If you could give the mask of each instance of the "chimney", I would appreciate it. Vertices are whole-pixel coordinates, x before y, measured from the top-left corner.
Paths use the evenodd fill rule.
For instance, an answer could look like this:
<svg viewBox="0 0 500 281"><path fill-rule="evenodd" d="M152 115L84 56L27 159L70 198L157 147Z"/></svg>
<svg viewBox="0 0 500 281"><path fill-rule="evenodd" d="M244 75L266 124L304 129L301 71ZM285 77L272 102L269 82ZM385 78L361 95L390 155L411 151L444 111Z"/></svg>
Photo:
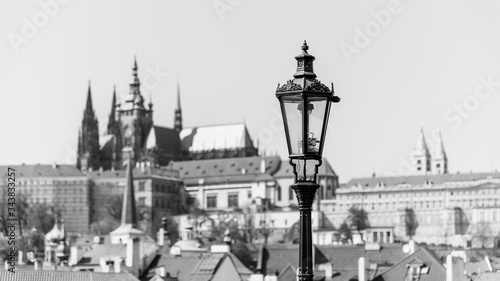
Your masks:
<svg viewBox="0 0 500 281"><path fill-rule="evenodd" d="M77 246L72 246L70 250L70 254L69 263L70 266L78 264L78 263L83 257L83 250L81 247ZM98 237L97 235L96 237Z"/></svg>
<svg viewBox="0 0 500 281"><path fill-rule="evenodd" d="M106 261L102 256L100 259L100 263L101 271L105 273L109 273L109 264L108 266Z"/></svg>
<svg viewBox="0 0 500 281"><path fill-rule="evenodd" d="M364 257L360 257L358 261L358 281L367 281L366 277L366 264L365 259Z"/></svg>
<svg viewBox="0 0 500 281"><path fill-rule="evenodd" d="M24 256L24 252L22 251L18 251L18 265L24 265L25 263L23 262Z"/></svg>
<svg viewBox="0 0 500 281"><path fill-rule="evenodd" d="M446 281L459 281L466 280L466 278L464 278L464 260L461 258L455 258L455 261L451 255L448 255L446 259Z"/></svg>
<svg viewBox="0 0 500 281"><path fill-rule="evenodd" d="M446 281L453 281L453 260L451 255L448 255L446 259Z"/></svg>
<svg viewBox="0 0 500 281"><path fill-rule="evenodd" d="M265 173L266 171L266 163L265 159L262 159L261 162L260 169L261 173Z"/></svg>
<svg viewBox="0 0 500 281"><path fill-rule="evenodd" d="M409 253L410 255L414 253L415 251L415 242L414 240L410 240L409 242L409 246L410 250Z"/></svg>
<svg viewBox="0 0 500 281"><path fill-rule="evenodd" d="M121 271L121 265L122 259L119 257L117 257L114 261L114 267L115 273L120 273Z"/></svg>

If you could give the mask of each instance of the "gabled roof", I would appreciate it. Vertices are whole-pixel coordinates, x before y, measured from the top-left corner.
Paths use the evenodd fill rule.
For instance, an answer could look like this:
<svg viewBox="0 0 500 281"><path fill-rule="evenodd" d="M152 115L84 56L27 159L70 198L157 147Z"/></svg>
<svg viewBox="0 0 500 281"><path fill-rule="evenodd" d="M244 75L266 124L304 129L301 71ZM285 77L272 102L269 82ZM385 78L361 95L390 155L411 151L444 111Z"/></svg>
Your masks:
<svg viewBox="0 0 500 281"><path fill-rule="evenodd" d="M431 252L425 248L421 247L412 254L403 259L373 279L373 281L397 281L404 280L406 273L407 273L408 265L415 261L426 263L425 264L429 269L427 274L421 274L419 281L441 281L446 280L446 272L445 268L440 260Z"/></svg>
<svg viewBox="0 0 500 281"><path fill-rule="evenodd" d="M86 177L83 173L73 165L49 164L24 164L20 165L16 165L0 166L0 169L6 173L8 168L15 169L17 177Z"/></svg>
<svg viewBox="0 0 500 281"><path fill-rule="evenodd" d="M226 149L235 149L240 148L253 147L252 139L251 138L244 123L240 123L236 124L220 125L188 128L184 128L179 135L184 149L194 152L195 151L200 151Z"/></svg>
<svg viewBox="0 0 500 281"><path fill-rule="evenodd" d="M492 172L490 173L472 173L462 174L458 173L452 174L444 174L422 175L399 176L397 177L376 177L358 178L354 178L344 185L345 187L349 187L357 185L375 187L379 182L383 182L387 186L396 186L401 184L418 185L424 185L428 180L434 184L441 184L445 182L449 182L472 181L483 179L500 179L500 172Z"/></svg>
<svg viewBox="0 0 500 281"><path fill-rule="evenodd" d="M159 149L161 151L175 151L180 150L181 146L181 141L177 132L173 129L164 127L156 126L152 126L148 135L146 139L145 145L146 149L150 149L155 148Z"/></svg>
<svg viewBox="0 0 500 281"><path fill-rule="evenodd" d="M99 244L92 246L91 250L83 253L83 257L78 264L78 266L85 265L85 266L90 265L99 265L102 257L106 258L107 257L119 256L123 259L127 258L126 257L126 244Z"/></svg>
<svg viewBox="0 0 500 281"><path fill-rule="evenodd" d="M273 245L265 245L263 249L260 253L258 264L263 268L257 269L262 271L262 273L278 273L278 275L290 264L298 266L299 262L299 244L275 244ZM319 264L328 263L329 261L323 252L314 244L315 258L315 264Z"/></svg>
<svg viewBox="0 0 500 281"><path fill-rule="evenodd" d="M393 265L407 256L402 250L402 245L382 245L380 250L369 250L367 251L363 245L318 245L322 252L330 259L333 264L333 268L337 271L353 269L357 269L359 257L365 257L366 261L372 263L376 263L383 266Z"/></svg>
<svg viewBox="0 0 500 281"><path fill-rule="evenodd" d="M83 271L44 271L40 270L36 271L17 271L14 274L8 271L0 270L0 280L17 281L35 280L38 281L86 281L90 280L95 281L138 281L140 280L130 274L125 272L119 273L102 273Z"/></svg>
<svg viewBox="0 0 500 281"><path fill-rule="evenodd" d="M230 259L236 270L240 275L249 276L252 272L247 268L231 253L202 253L204 254L175 256L168 254L164 254L160 256L151 264L150 269L145 280L148 280L154 276L154 268L165 267L166 272L167 272L173 277L177 277L179 281L192 281L194 280L199 281L210 280L217 271L219 267L225 259Z"/></svg>
<svg viewBox="0 0 500 281"><path fill-rule="evenodd" d="M273 180L272 176L279 168L281 161L278 156L261 157L256 156L254 157L244 157L186 161L173 163L173 168L179 171L180 176L186 185L199 185L198 180L203 178L205 184L225 182L236 182L253 181L258 180L262 181ZM265 164L265 172L261 173L261 165Z"/></svg>

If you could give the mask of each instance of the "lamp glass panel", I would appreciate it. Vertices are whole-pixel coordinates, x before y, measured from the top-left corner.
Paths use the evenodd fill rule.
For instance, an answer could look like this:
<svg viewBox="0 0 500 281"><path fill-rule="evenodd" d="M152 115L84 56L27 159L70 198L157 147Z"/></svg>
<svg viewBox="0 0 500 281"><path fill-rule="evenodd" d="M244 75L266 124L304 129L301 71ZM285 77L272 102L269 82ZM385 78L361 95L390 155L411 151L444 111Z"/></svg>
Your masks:
<svg viewBox="0 0 500 281"><path fill-rule="evenodd" d="M325 120L326 108L328 104L328 97L308 97L308 110L307 114L309 115L308 138L308 145L306 146L307 150L307 154L320 154L322 150L321 148L323 144L323 127Z"/></svg>
<svg viewBox="0 0 500 281"><path fill-rule="evenodd" d="M285 122L288 126L288 138L290 151L289 152L290 155L297 154L303 154L302 138L303 126L303 120L302 116L303 110L301 110L300 105L304 103L301 95L295 95L293 96L287 96L282 98L283 105L283 118L286 118Z"/></svg>

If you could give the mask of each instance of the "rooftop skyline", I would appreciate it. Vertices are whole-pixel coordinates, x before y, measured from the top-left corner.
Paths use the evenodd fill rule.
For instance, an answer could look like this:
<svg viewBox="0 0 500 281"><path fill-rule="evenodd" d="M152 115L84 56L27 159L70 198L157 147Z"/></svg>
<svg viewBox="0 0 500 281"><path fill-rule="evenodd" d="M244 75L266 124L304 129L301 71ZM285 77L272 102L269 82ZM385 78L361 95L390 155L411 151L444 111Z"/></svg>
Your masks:
<svg viewBox="0 0 500 281"><path fill-rule="evenodd" d="M91 80L93 105L98 117L100 131L105 130L115 84L118 97L127 94L132 77L133 53L136 49L143 96L148 103L152 97L155 124L172 128L177 100L177 81L179 77L184 128L245 122L251 136L268 153L277 152L283 159L288 155L275 91L277 86L292 78L302 42L307 39L310 54L315 56L315 72L324 84L334 83L335 92L343 101L332 106L324 154L342 182L371 174L398 175L406 172L422 126L431 154L441 130L451 172L492 171L500 167L500 130L496 129L500 122L500 57L496 28L499 24L498 3L491 1L476 3L461 1L440 2L400 0L343 3L320 1L306 5L300 1L277 1L270 3L225 0L185 2L131 1L112 2L44 0L30 3L6 2L0 4L0 61L0 79L4 100L0 116L0 127L3 133L0 148L0 164L41 163L53 162L75 164L78 132L86 102L88 80Z"/></svg>

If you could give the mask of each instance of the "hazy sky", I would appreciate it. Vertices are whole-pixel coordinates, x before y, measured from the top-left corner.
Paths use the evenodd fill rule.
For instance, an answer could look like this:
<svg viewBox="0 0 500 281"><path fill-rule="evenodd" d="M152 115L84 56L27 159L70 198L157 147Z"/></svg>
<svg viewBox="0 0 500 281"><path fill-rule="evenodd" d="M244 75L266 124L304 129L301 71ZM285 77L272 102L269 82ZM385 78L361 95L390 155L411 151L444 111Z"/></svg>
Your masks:
<svg viewBox="0 0 500 281"><path fill-rule="evenodd" d="M305 38L310 46L309 52L316 56L315 71L321 81L328 85L333 82L342 102L333 105L324 154L344 183L352 177L369 176L373 172L380 174L403 174L422 125L430 146L433 146L432 135L442 129L451 172L488 171L500 167L500 5L494 1L425 1L421 0L381 1L258 1L239 0L169 1L125 1L41 0L37 1L1 1L0 6L0 83L2 100L0 112L0 164L39 163L75 163L75 151L86 98L88 80L92 79L92 92L101 132L105 127L111 106L112 90L115 83L119 94L127 93L130 80L134 49L137 53L143 96L154 101L154 122L158 125L173 127L176 81L180 76L184 127L241 122L245 121L252 136L270 153L276 151L286 158L285 142L275 91L277 84L286 82L295 72L295 56Z"/></svg>

